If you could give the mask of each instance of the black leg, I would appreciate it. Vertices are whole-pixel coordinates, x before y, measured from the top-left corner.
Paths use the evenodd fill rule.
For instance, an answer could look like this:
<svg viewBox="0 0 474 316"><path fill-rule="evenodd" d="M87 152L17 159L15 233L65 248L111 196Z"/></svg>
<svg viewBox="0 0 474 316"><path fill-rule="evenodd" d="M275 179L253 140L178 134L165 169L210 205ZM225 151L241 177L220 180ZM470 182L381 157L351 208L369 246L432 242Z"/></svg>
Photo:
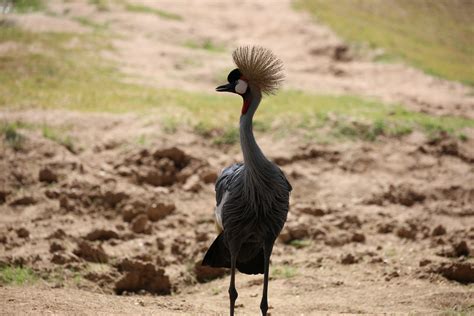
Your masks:
<svg viewBox="0 0 474 316"><path fill-rule="evenodd" d="M238 296L238 293L235 287L235 275L236 263L239 251L240 251L240 245L237 246L231 247L230 246L231 258L231 276L229 289L230 307L230 316L234 316L235 303Z"/></svg>
<svg viewBox="0 0 474 316"><path fill-rule="evenodd" d="M263 293L261 302L260 307L263 316L267 315L268 305L268 301L267 297L268 293L269 270L270 258L272 252L274 241L265 242L264 247L264 278Z"/></svg>

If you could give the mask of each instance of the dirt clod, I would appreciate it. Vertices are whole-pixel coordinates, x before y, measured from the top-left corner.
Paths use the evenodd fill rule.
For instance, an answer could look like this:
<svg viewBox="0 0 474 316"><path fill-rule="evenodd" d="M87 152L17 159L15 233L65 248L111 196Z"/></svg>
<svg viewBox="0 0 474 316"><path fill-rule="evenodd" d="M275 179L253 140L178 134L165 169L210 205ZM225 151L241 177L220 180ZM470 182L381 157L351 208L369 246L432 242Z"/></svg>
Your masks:
<svg viewBox="0 0 474 316"><path fill-rule="evenodd" d="M464 256L468 257L470 253L470 250L466 241L464 241L464 240L454 244L453 247L454 253L456 257Z"/></svg>
<svg viewBox="0 0 474 316"><path fill-rule="evenodd" d="M31 196L25 196L17 198L10 202L10 206L25 206L32 205L36 203L36 199Z"/></svg>
<svg viewBox="0 0 474 316"><path fill-rule="evenodd" d="M155 294L166 295L171 293L171 284L169 278L163 269L158 269L151 263L146 263L139 261L133 261L125 258L118 266L118 270L126 275L124 275L116 282L114 290L117 294L121 294L125 292L138 292L142 290Z"/></svg>
<svg viewBox="0 0 474 316"><path fill-rule="evenodd" d="M398 237L411 240L415 240L416 238L416 234L417 234L416 230L413 229L407 225L403 225L397 229L396 234Z"/></svg>
<svg viewBox="0 0 474 316"><path fill-rule="evenodd" d="M144 214L142 214L133 219L133 220L131 224L131 230L136 233L143 233L147 234L151 232L151 226L148 220L148 216Z"/></svg>
<svg viewBox="0 0 474 316"><path fill-rule="evenodd" d="M194 267L194 271L197 281L203 283L203 282L207 282L223 276L227 273L227 270L223 268L215 268L201 265L201 262L197 262Z"/></svg>
<svg viewBox="0 0 474 316"><path fill-rule="evenodd" d="M118 192L106 191L103 197L105 203L111 207L114 207L119 203L129 197L128 196L125 192Z"/></svg>
<svg viewBox="0 0 474 316"><path fill-rule="evenodd" d="M442 275L448 279L456 281L462 283L474 283L474 264L471 262L455 262L453 263L443 263L438 266L434 271Z"/></svg>
<svg viewBox="0 0 474 316"><path fill-rule="evenodd" d="M58 177L56 173L51 170L50 168L46 167L41 169L40 168L38 179L39 177L39 181L44 182L51 183L56 182L58 181Z"/></svg>
<svg viewBox="0 0 474 316"><path fill-rule="evenodd" d="M108 261L108 256L105 252L99 244L99 246L95 246L85 241L80 241L77 246L77 247L73 252L76 256L80 257L87 261L91 262L102 263L107 263Z"/></svg>
<svg viewBox="0 0 474 316"><path fill-rule="evenodd" d="M28 238L30 234L30 233L26 228L22 227L16 230L17 237L18 236L20 238Z"/></svg>
<svg viewBox="0 0 474 316"><path fill-rule="evenodd" d="M111 239L118 239L119 235L114 231L105 229L95 229L86 235L84 238L90 241L94 241L98 240L103 241Z"/></svg>
<svg viewBox="0 0 474 316"><path fill-rule="evenodd" d="M60 251L64 251L65 249L65 247L61 244L57 242L53 241L50 245L49 251L51 252L49 253L54 253Z"/></svg>
<svg viewBox="0 0 474 316"><path fill-rule="evenodd" d="M349 253L350 254L343 255L341 258L341 264L348 265L357 263L358 261L355 256Z"/></svg>
<svg viewBox="0 0 474 316"><path fill-rule="evenodd" d="M149 207L147 211L147 215L149 220L154 222L164 218L172 213L176 208L175 204L173 203L164 203L160 202L158 203L154 203Z"/></svg>
<svg viewBox="0 0 474 316"><path fill-rule="evenodd" d="M440 236L446 234L446 230L444 226L443 225L439 225L435 227L432 232L432 236Z"/></svg>
<svg viewBox="0 0 474 316"><path fill-rule="evenodd" d="M351 238L351 241L361 243L365 242L366 238L364 234L360 233L354 233Z"/></svg>

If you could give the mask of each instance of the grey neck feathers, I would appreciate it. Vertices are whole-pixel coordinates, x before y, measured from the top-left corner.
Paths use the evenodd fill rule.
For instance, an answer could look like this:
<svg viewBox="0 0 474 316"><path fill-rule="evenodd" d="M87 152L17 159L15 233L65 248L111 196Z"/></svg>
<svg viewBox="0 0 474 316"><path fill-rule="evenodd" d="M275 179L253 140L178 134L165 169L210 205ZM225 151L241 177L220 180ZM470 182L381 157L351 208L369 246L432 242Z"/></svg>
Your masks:
<svg viewBox="0 0 474 316"><path fill-rule="evenodd" d="M265 156L256 142L253 132L253 117L259 105L262 98L260 91L254 92L252 91L244 96L244 101L251 102L247 112L240 117L240 141L247 173L253 178L259 178L270 163Z"/></svg>

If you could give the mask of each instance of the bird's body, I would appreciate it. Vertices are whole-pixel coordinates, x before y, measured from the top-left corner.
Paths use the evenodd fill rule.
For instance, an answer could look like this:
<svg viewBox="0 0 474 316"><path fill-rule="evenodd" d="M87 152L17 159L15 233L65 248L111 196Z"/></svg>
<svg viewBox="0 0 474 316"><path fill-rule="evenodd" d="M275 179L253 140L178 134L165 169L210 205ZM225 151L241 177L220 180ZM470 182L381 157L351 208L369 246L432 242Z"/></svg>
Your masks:
<svg viewBox="0 0 474 316"><path fill-rule="evenodd" d="M237 68L228 75L229 84L218 87L216 91L227 91L241 95L243 99L242 114L240 120L240 140L244 162L231 165L223 170L216 183L216 207L215 212L217 225L222 230L208 250L202 263L206 266L231 268L231 280L229 289L230 301L230 314L233 315L235 303L238 295L235 286L235 269L248 274L264 273L264 286L261 306L262 314L266 314L268 307L267 299L269 264L274 243L285 223L289 207L289 198L292 188L281 170L265 157L255 140L252 127L253 117L260 103L263 93L270 93L275 90L282 79L282 63L269 51L259 47L243 47L236 50L233 55Z"/></svg>

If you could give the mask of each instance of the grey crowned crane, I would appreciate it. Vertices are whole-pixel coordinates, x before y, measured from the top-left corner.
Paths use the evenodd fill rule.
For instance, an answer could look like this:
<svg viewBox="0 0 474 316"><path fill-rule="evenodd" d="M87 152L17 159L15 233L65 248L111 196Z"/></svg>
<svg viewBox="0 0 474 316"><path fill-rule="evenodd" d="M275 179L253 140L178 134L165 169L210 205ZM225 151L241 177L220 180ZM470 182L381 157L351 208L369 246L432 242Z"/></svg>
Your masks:
<svg viewBox="0 0 474 316"><path fill-rule="evenodd" d="M260 47L238 47L233 53L233 59L237 67L228 74L228 84L222 85L215 89L220 92L230 92L240 95L243 99L240 121L240 141L244 162L231 165L223 170L216 183L216 205L215 214L220 233L208 250L201 265L216 267L224 267L232 269L229 289L230 307L230 315L234 315L235 302L238 296L235 286L235 270L248 274L264 274L263 293L260 308L263 315L267 315L268 305L267 299L270 258L274 243L286 221L289 207L289 198L292 187L279 167L267 159L257 144L253 135L252 120L262 98L262 94L270 94L275 92L283 80L282 63L270 50Z"/></svg>

